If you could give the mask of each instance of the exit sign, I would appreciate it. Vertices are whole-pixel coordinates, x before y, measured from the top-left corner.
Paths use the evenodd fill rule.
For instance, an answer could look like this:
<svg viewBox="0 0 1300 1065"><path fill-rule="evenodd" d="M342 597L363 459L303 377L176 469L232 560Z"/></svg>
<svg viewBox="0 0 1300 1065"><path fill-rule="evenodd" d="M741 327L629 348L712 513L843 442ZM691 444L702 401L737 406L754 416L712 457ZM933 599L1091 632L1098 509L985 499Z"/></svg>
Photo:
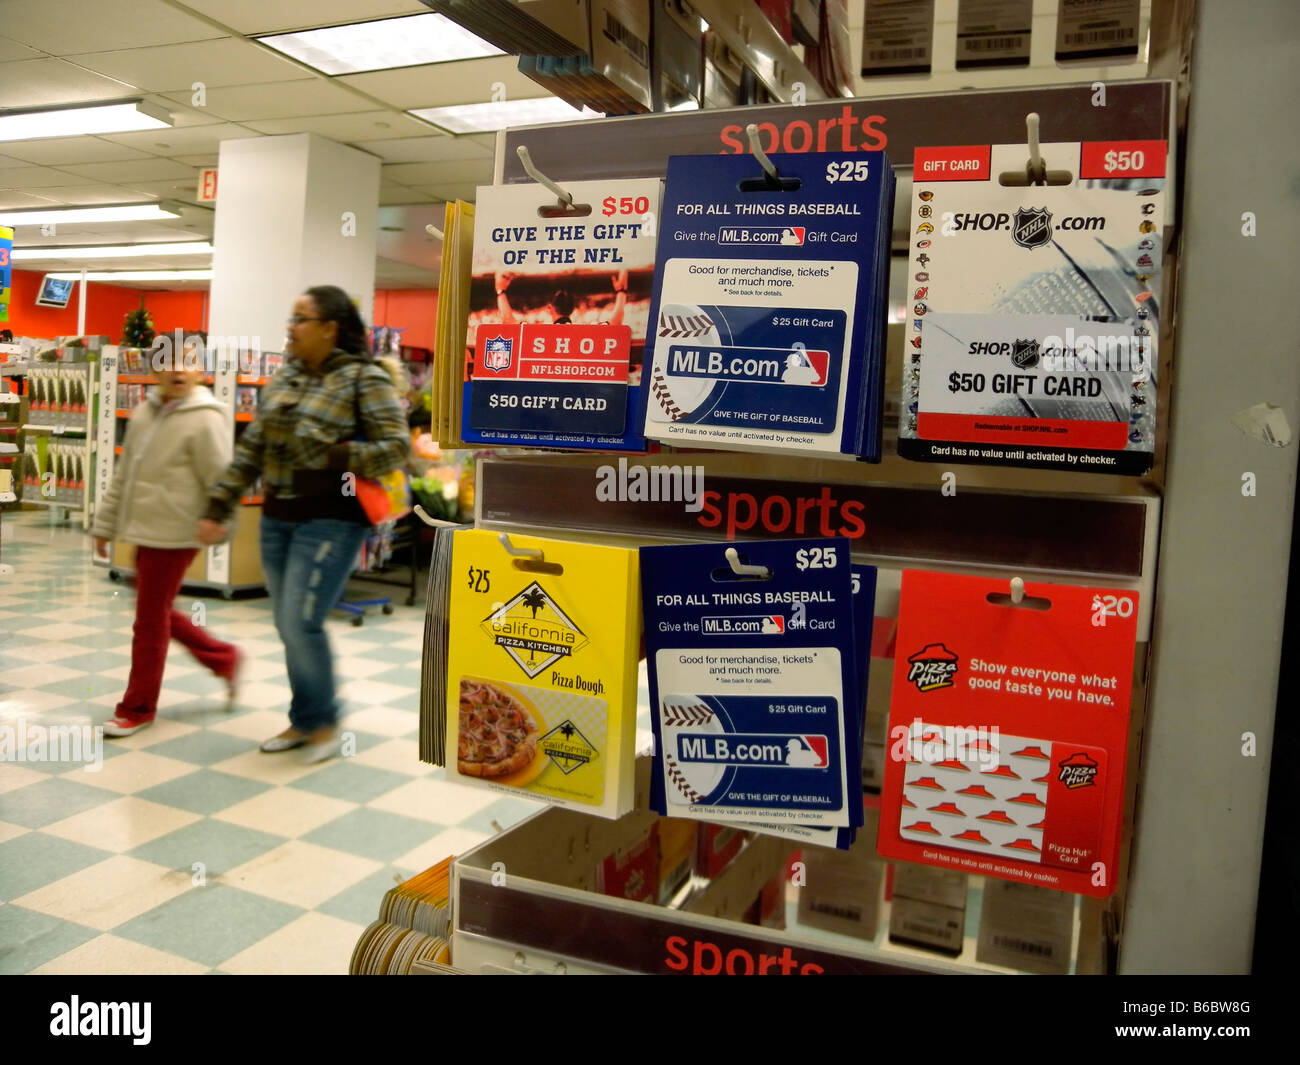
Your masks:
<svg viewBox="0 0 1300 1065"><path fill-rule="evenodd" d="M198 201L203 202L214 202L217 197L217 182L218 172L216 168L205 168L200 171L197 188L198 192Z"/></svg>

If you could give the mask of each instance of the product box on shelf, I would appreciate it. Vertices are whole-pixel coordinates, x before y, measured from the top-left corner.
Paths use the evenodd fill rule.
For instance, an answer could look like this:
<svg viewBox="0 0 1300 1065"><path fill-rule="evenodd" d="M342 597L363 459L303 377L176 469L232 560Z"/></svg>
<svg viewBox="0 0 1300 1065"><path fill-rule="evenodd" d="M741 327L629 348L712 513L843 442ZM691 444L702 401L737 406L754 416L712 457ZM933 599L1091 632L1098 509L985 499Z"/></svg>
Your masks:
<svg viewBox="0 0 1300 1065"><path fill-rule="evenodd" d="M968 877L964 873L905 863L894 863L890 894L891 906L889 936L892 941L933 950L956 957L963 951L964 943Z"/></svg>
<svg viewBox="0 0 1300 1065"><path fill-rule="evenodd" d="M990 879L983 886L977 946L977 961L1023 970L1048 974L1064 974L1069 972L1072 954L1075 898L1068 894L1029 884Z"/></svg>
<svg viewBox="0 0 1300 1065"><path fill-rule="evenodd" d="M659 897L660 847L658 824L653 821L644 836L632 844L603 859L597 868L596 889L600 893L632 901L657 902Z"/></svg>
<svg viewBox="0 0 1300 1065"><path fill-rule="evenodd" d="M697 834L701 826L695 820L663 817L658 820L660 858L659 877L659 902L662 906L673 899L690 878L697 850Z"/></svg>
<svg viewBox="0 0 1300 1065"><path fill-rule="evenodd" d="M884 154L805 153L770 156L781 178L769 179L753 155L673 156L669 161L650 322L654 349L648 354L644 417L645 437L683 446L879 460L888 260L895 176Z"/></svg>
<svg viewBox="0 0 1300 1065"><path fill-rule="evenodd" d="M1099 473L1141 474L1154 460L1167 145L1163 140L1042 144L1049 184L1024 186L1027 149L1019 144L916 148L908 272L908 303L899 454L914 460L1053 468ZM1020 186L1002 183L1006 174L1018 175Z"/></svg>
<svg viewBox="0 0 1300 1065"><path fill-rule="evenodd" d="M748 836L747 832L740 828L708 823L699 823L694 867L695 875L703 878L712 879L718 876L742 849Z"/></svg>
<svg viewBox="0 0 1300 1065"><path fill-rule="evenodd" d="M875 852L875 810L870 812L863 831L847 851L807 848L803 851L804 875L798 898L798 924L867 940L874 940L878 931L879 911L885 863Z"/></svg>

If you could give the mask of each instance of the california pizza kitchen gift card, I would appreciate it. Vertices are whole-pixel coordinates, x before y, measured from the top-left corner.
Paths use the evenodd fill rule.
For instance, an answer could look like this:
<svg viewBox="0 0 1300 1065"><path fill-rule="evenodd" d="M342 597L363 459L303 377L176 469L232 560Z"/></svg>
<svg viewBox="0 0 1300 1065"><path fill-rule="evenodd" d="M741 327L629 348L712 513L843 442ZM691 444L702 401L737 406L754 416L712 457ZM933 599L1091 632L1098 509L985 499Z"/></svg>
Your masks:
<svg viewBox="0 0 1300 1065"><path fill-rule="evenodd" d="M1070 178L1066 184L1002 185L1001 174L1025 170L1027 148L1021 144L916 149L907 285L906 338L899 453L913 460L1052 468L1138 475L1151 467L1155 451L1157 343L1167 164L1165 141L1048 143L1040 147L1051 177Z"/></svg>
<svg viewBox="0 0 1300 1065"><path fill-rule="evenodd" d="M887 857L1100 897L1112 895L1117 881L1136 630L1137 592L1067 585L1027 583L1021 605L1011 604L1006 580L918 571L903 572L878 850Z"/></svg>
<svg viewBox="0 0 1300 1065"><path fill-rule="evenodd" d="M446 723L449 779L518 794L614 819L633 807L636 696L641 617L637 608L637 553L633 550L513 535L509 549L496 534L467 529L454 535L449 616Z"/></svg>

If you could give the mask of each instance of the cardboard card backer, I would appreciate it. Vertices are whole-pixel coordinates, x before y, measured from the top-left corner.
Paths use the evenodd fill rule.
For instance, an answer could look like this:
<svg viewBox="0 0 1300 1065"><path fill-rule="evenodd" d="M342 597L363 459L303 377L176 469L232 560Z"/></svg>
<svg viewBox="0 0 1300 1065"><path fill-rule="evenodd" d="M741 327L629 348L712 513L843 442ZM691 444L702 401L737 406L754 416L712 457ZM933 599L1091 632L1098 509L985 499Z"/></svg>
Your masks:
<svg viewBox="0 0 1300 1065"><path fill-rule="evenodd" d="M448 779L574 807L602 817L620 817L632 808L639 623L635 602L638 558L633 550L513 536L514 548L541 551L540 560L512 556L493 533L469 529L454 534L447 659L447 748L456 748L457 758L447 762Z"/></svg>
<svg viewBox="0 0 1300 1065"><path fill-rule="evenodd" d="M886 269L881 251L887 248L894 187L894 174L884 153L802 153L770 156L788 188L766 187L758 162L750 155L670 158L651 316L652 352L647 358L644 422L646 437L685 446L878 459Z"/></svg>
<svg viewBox="0 0 1300 1065"><path fill-rule="evenodd" d="M1026 585L1024 605L1012 606L1003 580L906 570L903 576L878 848L884 856L1100 897L1112 895L1117 882L1137 603L1135 592L1052 584Z"/></svg>
<svg viewBox="0 0 1300 1065"><path fill-rule="evenodd" d="M651 805L667 815L719 821L831 829L861 824L860 747L851 582L847 545L833 540L745 544L736 562L761 571L737 577L721 544L641 548L647 654L657 763L652 782Z"/></svg>
<svg viewBox="0 0 1300 1065"><path fill-rule="evenodd" d="M479 190L474 232L473 279L468 296L467 360L463 384L463 438L472 443L612 450L645 450L638 421L641 368L646 336L662 183L656 179L568 183L575 210L559 214L554 196L536 184L485 187Z"/></svg>
<svg viewBox="0 0 1300 1065"><path fill-rule="evenodd" d="M1164 141L1049 143L1040 149L1050 171L1070 175L1069 184L1020 187L1001 184L1001 175L1025 171L1027 148L1021 144L917 148L915 155L908 290L909 300L899 453L909 459L1131 474L1144 473L1154 462L1159 326L1167 147Z"/></svg>
<svg viewBox="0 0 1300 1065"><path fill-rule="evenodd" d="M978 961L1033 972L1048 974L1067 974L1070 969L1076 900L1072 896L1036 886L1008 881L990 880L984 883L976 957Z"/></svg>

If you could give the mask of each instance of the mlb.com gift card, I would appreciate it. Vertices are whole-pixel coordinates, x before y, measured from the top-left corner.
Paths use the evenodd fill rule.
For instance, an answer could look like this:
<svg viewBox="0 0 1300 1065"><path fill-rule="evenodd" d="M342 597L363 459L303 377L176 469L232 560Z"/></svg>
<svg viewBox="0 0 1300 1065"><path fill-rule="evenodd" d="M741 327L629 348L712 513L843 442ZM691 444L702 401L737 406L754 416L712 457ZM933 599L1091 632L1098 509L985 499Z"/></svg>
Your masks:
<svg viewBox="0 0 1300 1065"><path fill-rule="evenodd" d="M1100 897L1112 895L1117 882L1137 607L1136 592L1051 584L1026 584L1022 605L1010 604L1007 581L918 571L903 572L878 850L888 857Z"/></svg>
<svg viewBox="0 0 1300 1065"><path fill-rule="evenodd" d="M670 816L768 826L786 825L830 829L861 825L859 698L850 567L847 544L832 540L745 543L739 550L737 565L756 569L736 574L719 544L641 548L643 596L652 716L656 740L656 768L651 787L651 806Z"/></svg>
<svg viewBox="0 0 1300 1065"><path fill-rule="evenodd" d="M463 396L462 438L468 443L615 450L645 450L639 424L639 392L653 271L661 182L657 179L568 183L575 209L559 213L553 196L536 184L483 187L478 190Z"/></svg>
<svg viewBox="0 0 1300 1065"><path fill-rule="evenodd" d="M850 157L836 153L772 155L784 187L766 181L754 156L674 156L669 163L649 331L644 419L645 437L683 446L878 459L889 233L894 187L893 172L884 153Z"/></svg>
<svg viewBox="0 0 1300 1065"><path fill-rule="evenodd" d="M1024 145L917 148L915 157L904 374L899 453L909 459L1140 474L1151 467L1155 450L1156 381L1167 145L1164 141L1045 144L1040 148L1050 170L1071 174L1070 184L1018 187L1000 184L1002 173L1025 170Z"/></svg>

